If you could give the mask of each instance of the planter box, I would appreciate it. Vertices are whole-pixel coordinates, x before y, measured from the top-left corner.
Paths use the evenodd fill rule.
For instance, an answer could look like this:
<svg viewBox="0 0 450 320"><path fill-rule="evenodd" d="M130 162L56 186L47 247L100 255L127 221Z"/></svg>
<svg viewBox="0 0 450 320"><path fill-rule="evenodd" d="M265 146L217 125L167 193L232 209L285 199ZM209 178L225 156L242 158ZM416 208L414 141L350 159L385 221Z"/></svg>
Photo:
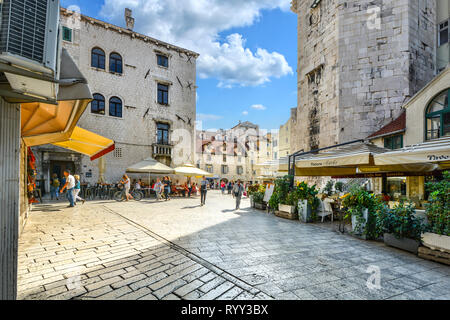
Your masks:
<svg viewBox="0 0 450 320"><path fill-rule="evenodd" d="M298 212L299 220L306 223L308 222L312 222L312 210L311 206L308 202L307 200L299 200L298 203Z"/></svg>
<svg viewBox="0 0 450 320"><path fill-rule="evenodd" d="M353 215L352 215L351 219L352 223L352 231L356 234L362 234L364 230L366 224L368 220L368 210L366 207L363 211L363 217L365 221L359 227L357 231L357 223L358 225L357 217Z"/></svg>
<svg viewBox="0 0 450 320"><path fill-rule="evenodd" d="M295 213L295 206L286 205L282 204L279 204L278 207L279 211L290 213Z"/></svg>
<svg viewBox="0 0 450 320"><path fill-rule="evenodd" d="M297 213L293 213L282 211L275 211L275 215L279 217L291 220L298 220L298 215Z"/></svg>
<svg viewBox="0 0 450 320"><path fill-rule="evenodd" d="M407 238L403 238L399 239L394 236L393 234L385 233L383 237L384 239L384 243L389 246L395 247L412 253L417 254L420 243L419 241Z"/></svg>
<svg viewBox="0 0 450 320"><path fill-rule="evenodd" d="M450 253L445 252L437 250L433 250L427 247L423 246L422 246L418 248L418 256L421 258L441 263L445 264L450 266Z"/></svg>
<svg viewBox="0 0 450 320"><path fill-rule="evenodd" d="M250 204L253 209L254 205L254 200L253 195L250 195L249 199L250 197Z"/></svg>
<svg viewBox="0 0 450 320"><path fill-rule="evenodd" d="M442 251L443 252L450 253L450 236L443 235L439 235L434 233L427 232L427 233L422 234L422 239L423 245L434 250Z"/></svg>
<svg viewBox="0 0 450 320"><path fill-rule="evenodd" d="M266 209L266 204L262 203L254 203L254 207L257 209L264 210Z"/></svg>

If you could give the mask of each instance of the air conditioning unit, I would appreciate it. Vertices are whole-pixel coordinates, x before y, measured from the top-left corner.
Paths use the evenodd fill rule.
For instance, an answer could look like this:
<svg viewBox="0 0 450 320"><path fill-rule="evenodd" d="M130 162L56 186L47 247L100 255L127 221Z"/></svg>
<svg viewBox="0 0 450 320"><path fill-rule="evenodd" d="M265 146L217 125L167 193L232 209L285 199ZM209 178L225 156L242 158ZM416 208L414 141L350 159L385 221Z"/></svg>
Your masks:
<svg viewBox="0 0 450 320"><path fill-rule="evenodd" d="M57 81L59 77L60 50L59 9L59 0L0 0L1 9L0 38L0 63L9 65L7 69L2 69L14 92L22 94L51 100L55 100L58 88Z"/></svg>

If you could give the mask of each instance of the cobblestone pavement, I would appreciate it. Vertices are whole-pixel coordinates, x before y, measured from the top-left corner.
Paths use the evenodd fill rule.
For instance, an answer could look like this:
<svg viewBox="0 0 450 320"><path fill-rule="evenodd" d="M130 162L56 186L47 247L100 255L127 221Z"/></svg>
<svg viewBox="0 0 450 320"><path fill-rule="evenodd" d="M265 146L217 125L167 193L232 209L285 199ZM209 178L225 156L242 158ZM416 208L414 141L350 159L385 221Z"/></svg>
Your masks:
<svg viewBox="0 0 450 320"><path fill-rule="evenodd" d="M189 199L174 199L157 203L152 200L143 200L139 202L90 202L71 209L60 203L36 206L19 240L19 254L18 299L247 299L450 299L450 267L418 258L414 255L385 246L381 243L361 240L335 232L318 224L307 224L282 219L250 208L248 199L243 199L241 211L234 211L234 199L217 191L209 191L205 207L201 207L199 198ZM366 271L380 269L381 289L368 289L366 283L371 274Z"/></svg>

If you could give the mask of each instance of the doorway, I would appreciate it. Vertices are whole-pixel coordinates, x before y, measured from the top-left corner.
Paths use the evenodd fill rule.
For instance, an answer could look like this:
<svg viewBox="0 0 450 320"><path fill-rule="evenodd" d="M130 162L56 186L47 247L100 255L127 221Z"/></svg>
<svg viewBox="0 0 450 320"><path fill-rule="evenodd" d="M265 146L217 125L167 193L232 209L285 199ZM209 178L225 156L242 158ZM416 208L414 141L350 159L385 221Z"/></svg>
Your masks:
<svg viewBox="0 0 450 320"><path fill-rule="evenodd" d="M75 165L73 161L51 161L50 164L50 178L52 177L55 172L60 180L60 182L63 176L63 172L66 170L70 171L73 176L74 173Z"/></svg>

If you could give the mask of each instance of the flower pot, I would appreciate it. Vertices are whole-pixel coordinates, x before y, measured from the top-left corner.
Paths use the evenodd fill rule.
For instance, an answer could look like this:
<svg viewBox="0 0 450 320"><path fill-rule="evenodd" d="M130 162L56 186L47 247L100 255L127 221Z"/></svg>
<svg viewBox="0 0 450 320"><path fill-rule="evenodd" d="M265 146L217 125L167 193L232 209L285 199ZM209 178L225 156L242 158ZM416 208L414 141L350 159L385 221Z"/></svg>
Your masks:
<svg viewBox="0 0 450 320"><path fill-rule="evenodd" d="M299 200L298 203L298 212L299 220L306 223L307 222L312 222L312 210L311 206L308 202L307 200Z"/></svg>
<svg viewBox="0 0 450 320"><path fill-rule="evenodd" d="M255 201L254 205L256 209L264 210L266 209L266 205L263 203L256 203Z"/></svg>
<svg viewBox="0 0 450 320"><path fill-rule="evenodd" d="M412 253L417 254L419 245L420 245L420 242L416 240L407 238L396 238L394 234L386 233L383 235L384 242L386 245L398 248Z"/></svg>
<svg viewBox="0 0 450 320"><path fill-rule="evenodd" d="M278 207L279 211L290 213L292 214L295 213L295 206L286 205L282 204L279 204Z"/></svg>
<svg viewBox="0 0 450 320"><path fill-rule="evenodd" d="M433 250L437 250L445 252L450 253L450 236L436 234L434 233L427 232L427 233L422 234L422 239L423 245Z"/></svg>
<svg viewBox="0 0 450 320"><path fill-rule="evenodd" d="M368 208L364 208L363 210L363 214L364 222L359 225L358 227L358 221L356 216L354 215L353 214L351 218L352 224L352 231L356 234L362 234L364 230L366 224L368 220Z"/></svg>

